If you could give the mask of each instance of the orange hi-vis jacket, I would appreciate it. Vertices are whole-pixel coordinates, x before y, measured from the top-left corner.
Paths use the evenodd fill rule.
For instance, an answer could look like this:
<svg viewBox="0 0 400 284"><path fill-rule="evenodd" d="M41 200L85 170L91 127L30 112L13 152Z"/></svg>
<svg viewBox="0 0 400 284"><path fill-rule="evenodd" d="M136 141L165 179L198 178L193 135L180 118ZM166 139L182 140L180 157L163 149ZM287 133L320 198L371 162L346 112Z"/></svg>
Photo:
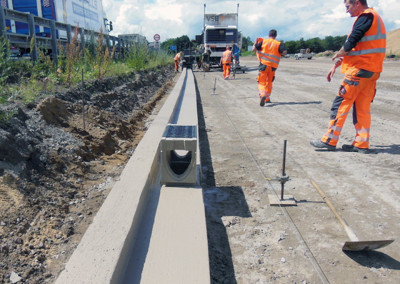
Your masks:
<svg viewBox="0 0 400 284"><path fill-rule="evenodd" d="M382 72L382 67L385 56L386 48L386 32L384 24L379 14L372 8L368 8L361 14L372 13L374 17L372 24L369 30L365 33L363 37L357 44L344 58L342 64L341 73L345 73L349 68L354 68L362 69L373 72Z"/></svg>
<svg viewBox="0 0 400 284"><path fill-rule="evenodd" d="M255 44L256 44L263 41L263 38L258 38L255 40ZM261 62L260 54L259 53L261 52L257 51L256 50L256 55L259 61Z"/></svg>
<svg viewBox="0 0 400 284"><path fill-rule="evenodd" d="M223 52L222 59L222 64L230 64L232 61L232 51L228 50L227 50Z"/></svg>
<svg viewBox="0 0 400 284"><path fill-rule="evenodd" d="M270 38L268 39L264 39L262 45L261 51L257 51L258 56L261 61L262 64L273 67L274 68L278 68L279 62L280 64L281 55L279 51L280 43L280 42L274 39Z"/></svg>
<svg viewBox="0 0 400 284"><path fill-rule="evenodd" d="M174 58L175 61L179 61L181 57L181 56L180 52L176 54Z"/></svg>

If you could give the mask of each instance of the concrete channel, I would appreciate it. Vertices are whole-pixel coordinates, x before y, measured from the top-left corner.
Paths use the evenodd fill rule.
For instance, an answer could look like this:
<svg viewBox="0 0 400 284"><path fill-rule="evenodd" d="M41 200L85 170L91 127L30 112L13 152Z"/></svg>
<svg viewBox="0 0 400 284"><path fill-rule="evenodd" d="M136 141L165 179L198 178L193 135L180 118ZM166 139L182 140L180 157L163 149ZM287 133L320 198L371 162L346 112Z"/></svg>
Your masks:
<svg viewBox="0 0 400 284"><path fill-rule="evenodd" d="M57 284L72 283L210 283L210 277L206 225L202 191L200 184L200 155L198 141L198 124L195 85L192 70L184 68L175 87L151 125L124 169L119 180L114 186L57 280Z"/></svg>

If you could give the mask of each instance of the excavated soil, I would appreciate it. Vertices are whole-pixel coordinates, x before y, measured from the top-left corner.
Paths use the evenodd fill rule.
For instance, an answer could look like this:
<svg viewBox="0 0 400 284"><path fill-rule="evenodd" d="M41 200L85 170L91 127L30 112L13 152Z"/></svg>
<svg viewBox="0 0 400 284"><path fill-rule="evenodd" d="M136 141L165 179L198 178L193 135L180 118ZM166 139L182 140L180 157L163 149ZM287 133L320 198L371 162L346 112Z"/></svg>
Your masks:
<svg viewBox="0 0 400 284"><path fill-rule="evenodd" d="M168 67L155 70L132 73L130 75L89 82L67 91L56 93L28 106L13 102L1 106L2 115L7 114L12 118L0 122L0 283L53 283L88 226L146 130L149 116L172 85L175 77L173 69Z"/></svg>

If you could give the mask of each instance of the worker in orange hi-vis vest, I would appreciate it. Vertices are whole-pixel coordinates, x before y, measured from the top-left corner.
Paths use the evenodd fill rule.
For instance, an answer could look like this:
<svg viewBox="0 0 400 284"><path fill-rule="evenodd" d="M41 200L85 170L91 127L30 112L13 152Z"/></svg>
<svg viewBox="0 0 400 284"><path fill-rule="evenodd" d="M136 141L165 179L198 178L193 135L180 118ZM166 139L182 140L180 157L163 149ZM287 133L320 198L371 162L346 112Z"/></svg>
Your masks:
<svg viewBox="0 0 400 284"><path fill-rule="evenodd" d="M230 74L231 65L233 60L233 56L230 45L229 47L228 45L226 48L226 51L224 51L220 61L221 66L222 64L223 70L223 75L224 79L228 79Z"/></svg>
<svg viewBox="0 0 400 284"><path fill-rule="evenodd" d="M259 44L261 43L262 45L263 38L256 38L255 42L254 40L254 45ZM259 61L260 64L261 62L260 54L255 50L254 46L253 45L253 51L257 52L256 53L257 58ZM257 78L256 80L258 84L259 81L259 75L261 74L258 74Z"/></svg>
<svg viewBox="0 0 400 284"><path fill-rule="evenodd" d="M332 104L328 129L321 139L310 141L310 144L316 148L335 151L341 132L350 109L353 107L353 123L355 128L356 134L352 144L346 144L342 145L342 150L350 152L373 153L369 148L370 128L371 123L370 106L375 96L376 90L376 83L382 71L386 48L386 32L384 24L380 16L373 8L369 8L366 0L345 0L344 2L347 12L353 17L357 17L351 31L342 47L334 56L332 60L338 59L328 73L326 79L330 82L334 74L337 67L341 66L341 73L344 73L344 78L339 89L339 91Z"/></svg>
<svg viewBox="0 0 400 284"><path fill-rule="evenodd" d="M283 43L276 40L277 32L274 28L269 31L269 38L267 39L257 38L253 47L253 51L256 52L258 58L260 62L259 70L259 74L257 78L258 84L259 93L260 101L260 106L264 106L266 102L271 103L270 98L272 91L272 85L275 78L275 72L278 67L280 62L281 56L286 54L286 49Z"/></svg>
<svg viewBox="0 0 400 284"><path fill-rule="evenodd" d="M174 59L175 67L175 71L178 72L179 65L181 58L181 52L179 52L175 55Z"/></svg>

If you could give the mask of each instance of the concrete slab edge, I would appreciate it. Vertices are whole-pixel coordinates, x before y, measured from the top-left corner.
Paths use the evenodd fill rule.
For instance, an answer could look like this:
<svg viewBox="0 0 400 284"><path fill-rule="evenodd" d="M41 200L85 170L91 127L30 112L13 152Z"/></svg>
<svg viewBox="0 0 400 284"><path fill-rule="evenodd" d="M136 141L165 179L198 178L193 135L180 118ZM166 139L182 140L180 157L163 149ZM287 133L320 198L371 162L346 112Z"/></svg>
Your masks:
<svg viewBox="0 0 400 284"><path fill-rule="evenodd" d="M79 244L56 281L57 284L68 283L112 283L114 279L118 279L117 274L124 270L123 266L125 254L135 236L149 189L153 186L159 186L159 168L158 163L159 143L166 126L170 122L186 78L186 72L182 72L174 88L155 119L152 123L125 167L118 182L114 186L81 240Z"/></svg>

